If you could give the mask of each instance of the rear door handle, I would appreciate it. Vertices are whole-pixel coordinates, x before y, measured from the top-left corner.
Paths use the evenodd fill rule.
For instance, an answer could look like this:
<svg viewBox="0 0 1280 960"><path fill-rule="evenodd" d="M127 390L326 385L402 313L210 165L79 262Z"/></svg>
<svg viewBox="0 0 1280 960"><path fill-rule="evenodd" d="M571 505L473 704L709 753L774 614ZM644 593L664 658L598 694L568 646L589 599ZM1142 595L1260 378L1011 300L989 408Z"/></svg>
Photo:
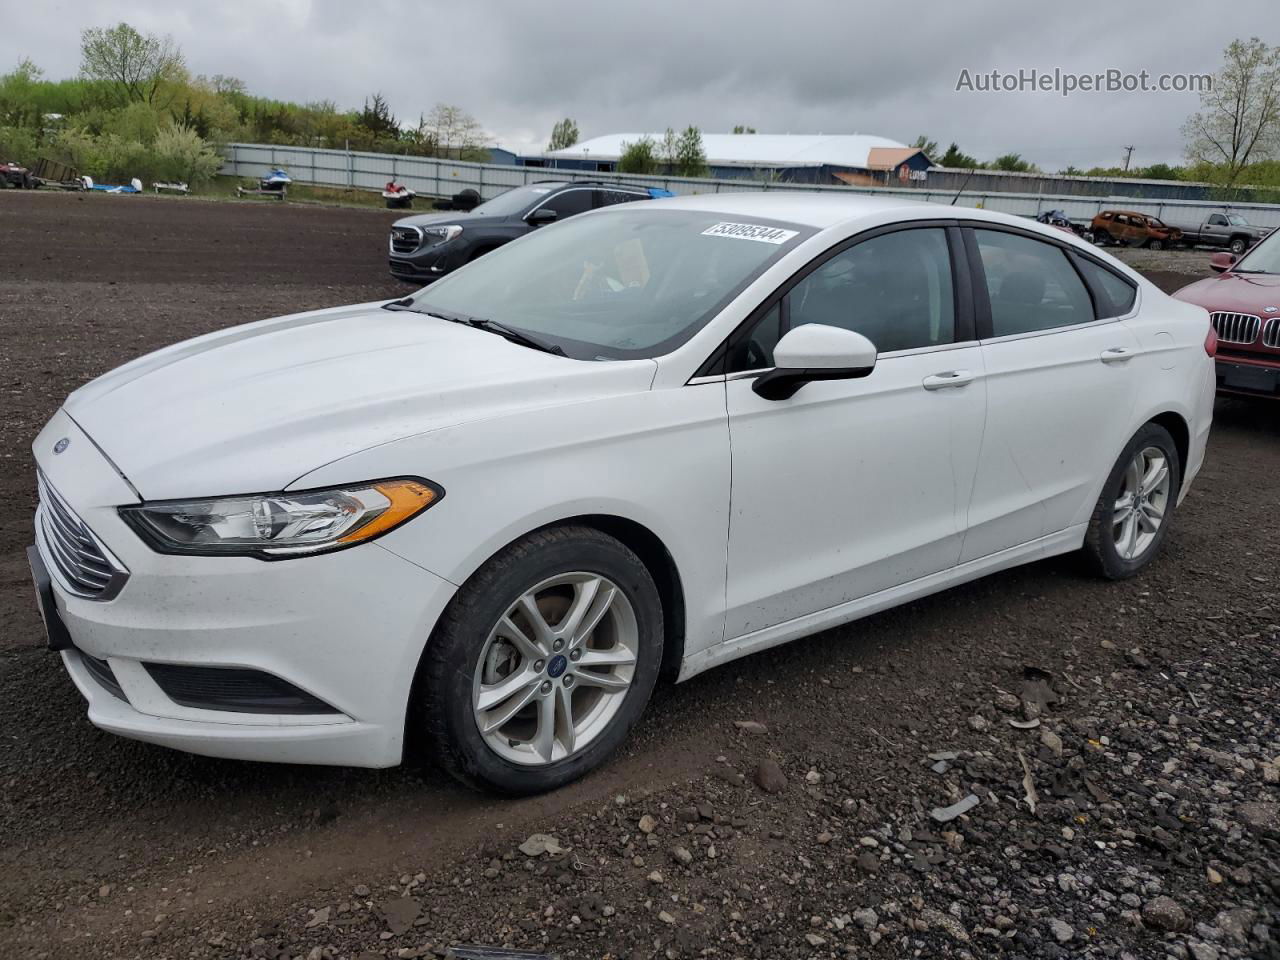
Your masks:
<svg viewBox="0 0 1280 960"><path fill-rule="evenodd" d="M975 378L974 374L966 370L953 370L925 377L922 383L923 388L931 391L944 389L961 388L973 382Z"/></svg>
<svg viewBox="0 0 1280 960"><path fill-rule="evenodd" d="M1129 361L1134 355L1132 351L1124 347L1114 347L1103 351L1100 355L1100 360L1104 363L1110 364L1123 363Z"/></svg>

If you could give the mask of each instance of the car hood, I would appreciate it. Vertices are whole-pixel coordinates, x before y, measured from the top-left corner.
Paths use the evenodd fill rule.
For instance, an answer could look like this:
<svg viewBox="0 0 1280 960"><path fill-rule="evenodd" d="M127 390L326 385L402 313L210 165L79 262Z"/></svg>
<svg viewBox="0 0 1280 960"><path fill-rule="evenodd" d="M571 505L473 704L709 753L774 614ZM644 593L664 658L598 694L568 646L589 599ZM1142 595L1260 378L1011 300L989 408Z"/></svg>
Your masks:
<svg viewBox="0 0 1280 960"><path fill-rule="evenodd" d="M144 499L167 499L280 490L320 466L369 447L514 410L574 403L650 388L657 365L652 361L598 362L571 360L514 344L497 335L414 312L384 310L376 303L299 314L227 329L160 350L126 364L77 390L66 400L65 411L111 459Z"/></svg>
<svg viewBox="0 0 1280 960"><path fill-rule="evenodd" d="M442 211L438 212L419 214L399 219L392 224L393 227L404 226L424 227L434 224L453 224L477 226L518 221L517 216L493 216L464 211Z"/></svg>
<svg viewBox="0 0 1280 960"><path fill-rule="evenodd" d="M1275 308L1280 306L1280 274L1240 274L1226 272L1219 275L1201 280L1180 289L1174 294L1175 298L1204 307L1211 311L1250 313L1265 318L1279 313ZM1268 313L1266 307L1273 307Z"/></svg>

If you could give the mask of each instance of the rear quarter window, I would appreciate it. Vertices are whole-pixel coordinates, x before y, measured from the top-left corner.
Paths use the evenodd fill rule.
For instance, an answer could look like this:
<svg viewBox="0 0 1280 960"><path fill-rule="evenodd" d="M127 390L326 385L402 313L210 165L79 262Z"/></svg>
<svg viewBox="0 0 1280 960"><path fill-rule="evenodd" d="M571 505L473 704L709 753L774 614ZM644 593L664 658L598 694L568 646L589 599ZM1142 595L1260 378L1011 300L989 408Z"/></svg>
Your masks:
<svg viewBox="0 0 1280 960"><path fill-rule="evenodd" d="M1097 303L1099 319L1122 316L1130 312L1136 300L1136 286L1126 279L1106 268L1082 257L1077 261L1083 274L1094 291L1101 294L1101 302Z"/></svg>

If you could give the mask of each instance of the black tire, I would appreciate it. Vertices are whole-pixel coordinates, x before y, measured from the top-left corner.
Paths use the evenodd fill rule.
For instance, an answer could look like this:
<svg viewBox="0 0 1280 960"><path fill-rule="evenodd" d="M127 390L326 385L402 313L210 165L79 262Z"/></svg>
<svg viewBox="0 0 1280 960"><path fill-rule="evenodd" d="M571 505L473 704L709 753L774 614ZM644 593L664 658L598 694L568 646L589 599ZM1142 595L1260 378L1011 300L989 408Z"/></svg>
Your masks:
<svg viewBox="0 0 1280 960"><path fill-rule="evenodd" d="M1146 423L1132 438L1121 453L1108 477L1089 521L1083 551L1086 561L1093 572L1107 579L1118 580L1132 577L1147 567L1159 553L1164 540L1173 521L1183 468L1174 440L1166 429L1156 423ZM1171 475L1170 494L1164 517L1150 545L1138 556L1131 560L1123 558L1117 549L1113 535L1112 518L1126 468L1139 451L1148 446L1160 449L1167 459Z"/></svg>
<svg viewBox="0 0 1280 960"><path fill-rule="evenodd" d="M1151 238L1147 245L1150 250L1159 251L1164 249L1164 245L1163 241L1157 238Z"/></svg>
<svg viewBox="0 0 1280 960"><path fill-rule="evenodd" d="M1247 240L1238 237L1231 240L1229 246L1230 252L1238 256L1244 253L1248 246Z"/></svg>
<svg viewBox="0 0 1280 960"><path fill-rule="evenodd" d="M1100 246L1108 246L1113 242L1109 232L1105 230L1099 230L1094 233L1093 242Z"/></svg>
<svg viewBox="0 0 1280 960"><path fill-rule="evenodd" d="M651 575L637 555L613 537L586 526L565 526L536 531L502 550L469 579L451 601L428 642L418 673L410 722L428 735L432 754L449 773L470 787L514 795L536 794L564 786L603 764L622 744L645 709L658 678L662 660L663 634L662 602ZM481 651L492 628L521 594L541 581L569 571L585 571L605 575L627 595L637 620L639 647L634 676L620 708L608 726L580 751L548 765L526 766L504 759L485 744L472 710L472 685Z"/></svg>

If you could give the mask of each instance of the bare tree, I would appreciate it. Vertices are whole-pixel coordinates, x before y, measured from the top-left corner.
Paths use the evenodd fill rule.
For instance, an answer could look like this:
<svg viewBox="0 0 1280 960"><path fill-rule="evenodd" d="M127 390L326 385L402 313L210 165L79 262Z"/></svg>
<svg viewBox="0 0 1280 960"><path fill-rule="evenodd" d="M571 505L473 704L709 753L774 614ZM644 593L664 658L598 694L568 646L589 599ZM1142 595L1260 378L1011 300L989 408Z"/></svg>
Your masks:
<svg viewBox="0 0 1280 960"><path fill-rule="evenodd" d="M419 132L422 139L431 141L440 155L448 157L474 151L484 144L484 130L476 119L459 107L442 103L436 105L428 116L419 123Z"/></svg>
<svg viewBox="0 0 1280 960"><path fill-rule="evenodd" d="M1201 109L1186 121L1182 131L1187 140L1186 154L1189 161L1221 167L1227 186L1233 185L1248 164L1272 158L1280 147L1280 47L1271 48L1255 36L1247 41L1234 40L1226 49L1224 66L1214 77L1212 89L1201 94Z"/></svg>
<svg viewBox="0 0 1280 960"><path fill-rule="evenodd" d="M122 22L113 27L85 29L81 34L82 46L81 73L85 78L113 86L124 102L143 102L154 104L166 83L182 79L185 67L181 52L170 37L158 37L152 34L143 35L126 23Z"/></svg>

